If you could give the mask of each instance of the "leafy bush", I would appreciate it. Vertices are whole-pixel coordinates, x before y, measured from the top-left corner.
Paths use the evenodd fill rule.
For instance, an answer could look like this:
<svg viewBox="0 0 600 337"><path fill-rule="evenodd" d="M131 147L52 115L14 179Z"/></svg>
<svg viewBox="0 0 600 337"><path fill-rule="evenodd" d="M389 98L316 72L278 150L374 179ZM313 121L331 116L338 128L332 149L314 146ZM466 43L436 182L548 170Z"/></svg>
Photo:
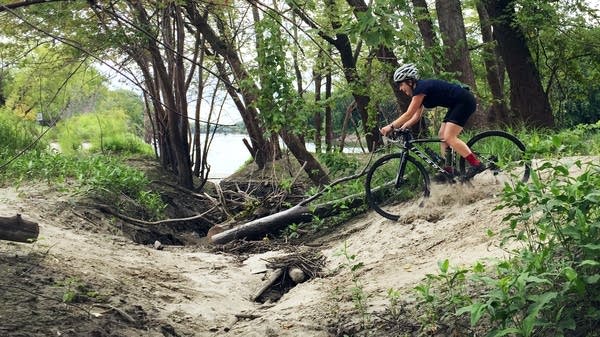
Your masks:
<svg viewBox="0 0 600 337"><path fill-rule="evenodd" d="M571 129L567 129L556 133L546 131L544 132L532 132L528 130L519 135L525 142L527 149L530 153L542 155L544 157L590 154L600 154L600 121L594 124L581 124Z"/></svg>
<svg viewBox="0 0 600 337"><path fill-rule="evenodd" d="M152 148L131 132L129 126L129 117L123 110L115 109L100 113L93 113L78 115L60 122L56 127L53 137L57 139L64 153L72 154L81 150L82 144L87 143L91 145L89 151L94 152L108 152L126 154L138 154L151 155L153 152Z"/></svg>
<svg viewBox="0 0 600 337"><path fill-rule="evenodd" d="M531 184L520 184L514 187L506 186L502 204L498 207L514 210L505 219L510 225L501 233L506 242L519 242L524 244L524 248L518 251L513 258L496 266L492 276L485 272L477 273L474 277L487 291L470 305L458 310L457 314L470 312L472 324L477 324L480 318L487 316L492 324L492 330L487 336L593 336L593 332L597 331L600 318L600 244L600 166L596 163L588 164L582 174L576 176L569 174L569 169L582 169L582 162L576 162L573 167L560 164L544 164L539 171L548 176L544 180L534 171Z"/></svg>
<svg viewBox="0 0 600 337"><path fill-rule="evenodd" d="M359 164L358 160L354 157L340 152L330 152L328 153L322 153L318 154L318 157L321 163L322 163L328 168L331 175L334 176L339 176L345 174L352 174L359 168Z"/></svg>
<svg viewBox="0 0 600 337"><path fill-rule="evenodd" d="M54 154L43 151L39 152L31 151L17 158L0 176L0 181L4 184L8 182L18 185L24 181L37 180L43 180L56 184L66 186L78 193L99 198L110 204L121 208L128 199L134 200L143 207L150 218L159 218L166 207L159 195L148 190L149 181L143 172L124 164L117 157L99 156L91 156L77 157L60 154Z"/></svg>
<svg viewBox="0 0 600 337"><path fill-rule="evenodd" d="M0 108L0 154L8 156L15 153L20 150L28 148L40 149L46 146L46 144L37 140L35 135L39 133L36 128L36 124L32 122L24 120L7 111L3 108Z"/></svg>

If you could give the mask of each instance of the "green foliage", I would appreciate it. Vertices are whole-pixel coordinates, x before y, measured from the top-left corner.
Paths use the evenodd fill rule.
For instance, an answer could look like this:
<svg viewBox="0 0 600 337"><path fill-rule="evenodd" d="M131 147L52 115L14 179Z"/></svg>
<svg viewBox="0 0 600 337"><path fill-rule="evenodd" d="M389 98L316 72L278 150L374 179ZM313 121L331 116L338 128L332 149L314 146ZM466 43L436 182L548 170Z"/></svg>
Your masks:
<svg viewBox="0 0 600 337"><path fill-rule="evenodd" d="M21 119L16 116L11 112L4 108L0 107L0 157L2 161L10 159L8 157L17 153L17 151L25 149L33 145L33 149L39 150L46 146L45 142L36 141L36 134L38 134L38 127L35 123Z"/></svg>
<svg viewBox="0 0 600 337"><path fill-rule="evenodd" d="M30 120L36 120L40 114L45 121L54 121L78 113L89 111L97 91L102 87L105 80L88 62L70 58L64 49L56 48L52 49L48 48L38 47L35 53L21 60L18 67L12 70L12 81L5 86L6 107L17 115Z"/></svg>
<svg viewBox="0 0 600 337"><path fill-rule="evenodd" d="M594 124L583 124L557 132L553 132L548 130L541 130L536 132L529 130L521 133L520 136L523 140L529 153L544 157L559 157L573 155L596 155L600 154L600 120Z"/></svg>
<svg viewBox="0 0 600 337"><path fill-rule="evenodd" d="M323 153L318 154L318 158L320 162L326 166L329 172L332 177L339 177L355 173L359 167L360 164L356 158L347 154L337 151L333 151L335 152Z"/></svg>
<svg viewBox="0 0 600 337"><path fill-rule="evenodd" d="M103 90L99 95L94 111L101 114L105 114L116 111L123 111L128 118L127 119L128 130L139 138L143 137L143 130L144 107L142 99L138 94L128 90L119 89L117 90Z"/></svg>
<svg viewBox="0 0 600 337"><path fill-rule="evenodd" d="M78 278L74 277L70 277L62 281L57 282L56 286L63 288L63 292L62 301L65 303L79 303L87 301L94 298L97 298L99 294L88 285L86 284Z"/></svg>
<svg viewBox="0 0 600 337"><path fill-rule="evenodd" d="M89 151L93 152L97 151L127 154L137 154L152 155L153 151L151 147L143 142L139 137L130 132L131 128L129 126L130 119L126 112L120 109L115 109L97 113L92 113L75 116L60 122L53 131L52 136L57 139L63 152L70 154L80 151L82 144L87 143L90 145Z"/></svg>
<svg viewBox="0 0 600 337"><path fill-rule="evenodd" d="M8 183L19 185L24 181L40 180L59 185L77 193L98 198L109 204L124 208L129 200L134 200L145 209L148 217L152 219L160 218L166 206L157 193L148 190L149 181L143 172L121 162L119 158L103 156L70 156L62 154L53 154L43 151L39 152L31 151L19 157L9 165L0 177L0 183L4 184Z"/></svg>
<svg viewBox="0 0 600 337"><path fill-rule="evenodd" d="M570 165L546 163L532 174L532 182L528 184L520 183L514 186L506 185L502 202L497 208L510 210L504 220L507 226L500 231L502 242L509 247L523 247L514 250L511 258L486 269L482 263L477 263L471 271L460 269L450 274L448 260L439 263L440 271L439 275L428 275L426 281L416 287L424 328L441 323L450 324L454 315L461 317L468 314L472 331L485 331L486 336L593 336L600 314L599 306L600 290L597 285L600 281L600 179L600 165L596 163L584 164L577 160Z"/></svg>
<svg viewBox="0 0 600 337"><path fill-rule="evenodd" d="M367 306L368 294L364 292L364 287L360 279L359 274L360 269L364 267L364 264L357 259L357 255L350 253L346 241L343 246L336 254L338 256L343 256L346 260L340 267L346 268L350 271L352 280L351 297L356 310L360 313L362 320L363 327L368 327L371 323L371 318L367 310Z"/></svg>
<svg viewBox="0 0 600 337"><path fill-rule="evenodd" d="M504 220L510 225L501 232L505 242L522 242L525 248L517 251L514 257L496 266L494 276L484 272L477 273L474 279L482 284L488 291L470 305L458 310L457 314L470 313L472 325L477 324L482 317L487 316L492 324L492 330L487 336L539 336L586 335L596 330L600 312L597 308L600 290L597 286L600 279L600 185L600 167L596 162L585 166L580 162L575 162L573 166L545 163L532 177L532 183L506 187L501 208L507 208L511 210ZM578 176L569 172L574 169L583 171Z"/></svg>
<svg viewBox="0 0 600 337"><path fill-rule="evenodd" d="M454 312L458 309L470 303L470 299L466 294L466 276L469 270L463 268L459 268L451 272L449 260L438 261L439 274L427 274L425 282L421 283L415 287L418 297L418 301L417 306L424 315L421 317L423 329L427 330L440 323L451 324L454 319Z"/></svg>
<svg viewBox="0 0 600 337"><path fill-rule="evenodd" d="M302 100L294 89L291 67L286 58L286 52L290 46L288 41L284 39L280 29L280 19L275 11L269 10L261 21L256 23L257 42L257 60L260 67L269 71L262 71L258 74L261 87L258 96L257 105L261 112L261 117L267 128L275 133L283 129L300 134L305 134L307 117Z"/></svg>
<svg viewBox="0 0 600 337"><path fill-rule="evenodd" d="M592 17L598 15L583 0L559 1L528 0L518 2L517 19L527 38L533 58L536 63L552 104L557 123L561 127L567 127L582 123L593 123L600 118L597 96L600 89L598 82L600 75L598 69L600 48L596 42L600 34L597 23L592 22Z"/></svg>

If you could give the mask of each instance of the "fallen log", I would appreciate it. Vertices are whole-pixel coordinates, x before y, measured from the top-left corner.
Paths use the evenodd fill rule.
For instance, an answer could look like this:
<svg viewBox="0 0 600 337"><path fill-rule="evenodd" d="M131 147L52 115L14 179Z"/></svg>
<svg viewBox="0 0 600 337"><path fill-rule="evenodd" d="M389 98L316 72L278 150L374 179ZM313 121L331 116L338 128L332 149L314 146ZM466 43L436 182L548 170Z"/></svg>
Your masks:
<svg viewBox="0 0 600 337"><path fill-rule="evenodd" d="M224 231L209 237L212 243L221 244L238 239L258 239L266 233L270 233L280 229L287 224L307 222L311 220L312 216L309 211L308 207L297 205L289 209L260 218Z"/></svg>
<svg viewBox="0 0 600 337"><path fill-rule="evenodd" d="M223 244L238 239L258 239L268 233L272 233L294 223L300 223L312 221L313 217L326 217L338 214L342 211L354 208L364 204L364 193L352 195L326 203L320 204L309 208L307 205L321 196L328 189L326 186L317 193L294 206L283 211L269 215L235 227L231 228L229 224L221 226L217 225L210 229L207 238L214 244ZM331 183L328 187L332 187L341 183L362 177L366 172L373 157L373 152L367 164L359 173L349 176L341 178Z"/></svg>
<svg viewBox="0 0 600 337"><path fill-rule="evenodd" d="M23 219L20 213L10 217L0 217L0 240L14 241L17 242L31 243L37 240L39 233L39 227L38 223Z"/></svg>
<svg viewBox="0 0 600 337"><path fill-rule="evenodd" d="M345 198L322 204L310 208L303 203L301 203L283 211L266 216L226 230L217 229L219 225L215 226L215 230L211 229L208 236L209 240L214 244L223 244L238 239L260 239L266 234L278 231L293 223L303 223L312 221L314 217L318 217L323 218L338 214L342 211L354 208L364 204L364 194L359 194L346 197Z"/></svg>

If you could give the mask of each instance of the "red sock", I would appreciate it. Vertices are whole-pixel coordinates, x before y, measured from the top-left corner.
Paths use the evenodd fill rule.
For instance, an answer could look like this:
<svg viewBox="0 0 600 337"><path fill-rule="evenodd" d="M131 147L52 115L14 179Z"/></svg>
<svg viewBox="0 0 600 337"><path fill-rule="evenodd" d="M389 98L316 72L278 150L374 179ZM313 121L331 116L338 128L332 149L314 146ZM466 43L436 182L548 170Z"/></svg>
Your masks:
<svg viewBox="0 0 600 337"><path fill-rule="evenodd" d="M453 167L449 166L445 166L444 169L446 172L452 174L453 172Z"/></svg>
<svg viewBox="0 0 600 337"><path fill-rule="evenodd" d="M473 153L470 153L465 159L468 161L471 166L479 166L481 163L475 156Z"/></svg>

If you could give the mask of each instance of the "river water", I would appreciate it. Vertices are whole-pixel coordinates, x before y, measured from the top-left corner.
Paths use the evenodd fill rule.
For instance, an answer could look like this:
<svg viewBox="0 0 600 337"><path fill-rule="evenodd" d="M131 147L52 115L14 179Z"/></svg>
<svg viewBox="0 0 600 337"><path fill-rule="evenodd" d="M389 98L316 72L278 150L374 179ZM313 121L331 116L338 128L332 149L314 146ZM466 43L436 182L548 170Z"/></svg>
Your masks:
<svg viewBox="0 0 600 337"><path fill-rule="evenodd" d="M209 179L215 179L217 180L225 178L232 174L244 164L251 157L246 147L241 140L249 137L245 134L228 134L216 133L209 149L207 161L211 168L209 175ZM360 148L347 147L344 152L351 153L362 152ZM308 143L306 148L310 151L314 151L315 147L313 143ZM202 139L204 142L204 135L202 135Z"/></svg>
<svg viewBox="0 0 600 337"><path fill-rule="evenodd" d="M243 143L242 140L248 136L244 134L228 134L216 133L211 143L207 157L207 161L211 168L209 175L209 179L222 179L232 174L251 158L249 151ZM202 135L202 140L204 140L204 135Z"/></svg>

